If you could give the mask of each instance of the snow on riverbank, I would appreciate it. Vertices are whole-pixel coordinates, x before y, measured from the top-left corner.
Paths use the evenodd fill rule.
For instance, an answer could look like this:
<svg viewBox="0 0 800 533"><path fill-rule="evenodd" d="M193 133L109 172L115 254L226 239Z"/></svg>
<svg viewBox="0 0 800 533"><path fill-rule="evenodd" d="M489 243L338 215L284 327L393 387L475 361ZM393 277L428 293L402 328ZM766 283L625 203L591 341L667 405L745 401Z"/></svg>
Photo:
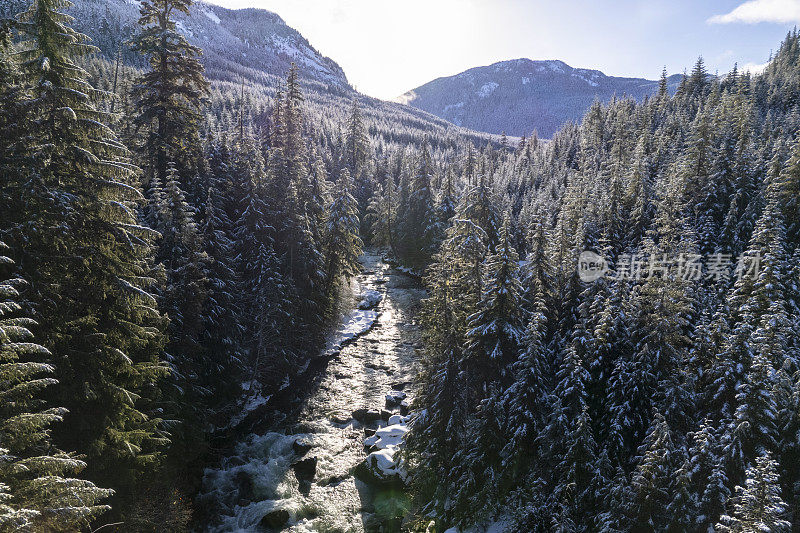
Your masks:
<svg viewBox="0 0 800 533"><path fill-rule="evenodd" d="M455 527L449 528L442 533L503 533L510 531L511 523L510 519L504 517L490 523L479 526L474 526L462 531Z"/></svg>

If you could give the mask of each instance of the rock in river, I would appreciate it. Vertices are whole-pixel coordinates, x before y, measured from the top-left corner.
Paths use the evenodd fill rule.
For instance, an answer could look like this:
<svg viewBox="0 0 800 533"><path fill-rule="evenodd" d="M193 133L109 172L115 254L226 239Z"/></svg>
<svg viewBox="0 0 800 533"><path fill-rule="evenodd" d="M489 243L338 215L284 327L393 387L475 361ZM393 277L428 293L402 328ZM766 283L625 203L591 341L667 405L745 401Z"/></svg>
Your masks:
<svg viewBox="0 0 800 533"><path fill-rule="evenodd" d="M362 423L369 423L377 421L381 419L381 412L375 409L371 409L361 408L353 411L352 416L354 419Z"/></svg>
<svg viewBox="0 0 800 533"><path fill-rule="evenodd" d="M260 523L263 526L275 530L281 530L289 520L290 516L287 510L283 509L277 509L267 513L262 519Z"/></svg>
<svg viewBox="0 0 800 533"><path fill-rule="evenodd" d="M299 457L304 455L313 448L313 444L308 440L304 438L297 438L292 444L292 449Z"/></svg>
<svg viewBox="0 0 800 533"><path fill-rule="evenodd" d="M315 474L318 460L315 456L311 458L307 458L296 462L291 465L295 472L295 475L299 481L313 481Z"/></svg>

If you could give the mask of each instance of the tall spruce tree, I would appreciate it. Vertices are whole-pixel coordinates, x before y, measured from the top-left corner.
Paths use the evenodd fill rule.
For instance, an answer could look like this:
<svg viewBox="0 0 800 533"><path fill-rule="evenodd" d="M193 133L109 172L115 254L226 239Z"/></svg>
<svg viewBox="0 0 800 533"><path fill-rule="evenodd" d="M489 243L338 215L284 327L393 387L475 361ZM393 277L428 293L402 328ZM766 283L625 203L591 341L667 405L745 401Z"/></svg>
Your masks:
<svg viewBox="0 0 800 533"><path fill-rule="evenodd" d="M112 490L99 488L88 481L71 477L85 468L87 464L79 457L61 452L53 446L49 436L51 424L62 422L67 410L61 408L48 408L43 398L43 390L58 383L52 377L51 352L35 342L31 330L38 325L23 312L21 292L26 283L18 277L8 277L13 261L4 254L8 251L6 245L0 240L0 268L3 272L0 288L0 531L74 531L89 525L93 519L111 508L99 502L114 494Z"/></svg>
<svg viewBox="0 0 800 533"><path fill-rule="evenodd" d="M362 252L362 242L359 236L359 223L357 203L351 192L352 184L348 170L345 168L337 181L333 203L329 210L326 236L325 259L328 293L333 294L340 288L342 280L346 279L356 274L360 268L359 258Z"/></svg>
<svg viewBox="0 0 800 533"><path fill-rule="evenodd" d="M723 515L716 526L717 530L727 533L773 533L788 532L792 525L783 518L787 510L786 504L781 500L778 479L777 466L769 453L757 457L753 466L748 469L744 486L737 486L737 494L733 499L730 514Z"/></svg>
<svg viewBox="0 0 800 533"><path fill-rule="evenodd" d="M143 148L146 158L145 166L149 177L157 176L165 183L169 161L175 162L182 178L182 186L189 194L190 199L195 205L204 199L199 184L193 178L197 176L200 153L198 130L200 116L198 108L203 97L208 93L209 85L203 74L204 69L199 59L202 51L189 43L186 38L177 28L175 16L181 13L188 14L193 0L147 0L140 5L139 33L133 39L133 48L146 57L150 68L137 81L133 88L133 93L139 112L134 121L138 128L145 128L147 132Z"/></svg>
<svg viewBox="0 0 800 533"><path fill-rule="evenodd" d="M74 61L93 49L85 36L71 29L72 19L61 11L70 5L60 0L34 1L19 21L23 41L19 44L24 76L32 91L25 104L31 117L28 141L35 147L21 196L26 207L16 213L9 234L19 266L31 283L30 297L40 320L40 341L51 350L58 384L47 391L54 404L66 406L65 423L54 427L55 442L62 448L73 449L89 458L88 477L125 492L130 489L137 470L154 461L166 440L156 410L157 384L167 371L158 358L163 341L163 319L149 290L152 280L152 230L139 225L135 209L142 199L127 151L103 122L108 117L94 107L93 101L102 95L87 82L88 74Z"/></svg>

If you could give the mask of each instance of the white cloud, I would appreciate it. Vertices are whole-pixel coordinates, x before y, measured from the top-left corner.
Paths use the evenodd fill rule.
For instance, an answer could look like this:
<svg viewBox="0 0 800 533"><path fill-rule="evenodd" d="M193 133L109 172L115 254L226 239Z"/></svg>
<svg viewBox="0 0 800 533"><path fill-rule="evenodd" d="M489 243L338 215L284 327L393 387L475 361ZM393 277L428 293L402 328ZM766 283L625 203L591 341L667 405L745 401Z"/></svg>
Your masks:
<svg viewBox="0 0 800 533"><path fill-rule="evenodd" d="M800 0L749 0L738 6L729 13L710 17L707 22L715 24L746 23L752 24L761 22L784 23L800 22Z"/></svg>

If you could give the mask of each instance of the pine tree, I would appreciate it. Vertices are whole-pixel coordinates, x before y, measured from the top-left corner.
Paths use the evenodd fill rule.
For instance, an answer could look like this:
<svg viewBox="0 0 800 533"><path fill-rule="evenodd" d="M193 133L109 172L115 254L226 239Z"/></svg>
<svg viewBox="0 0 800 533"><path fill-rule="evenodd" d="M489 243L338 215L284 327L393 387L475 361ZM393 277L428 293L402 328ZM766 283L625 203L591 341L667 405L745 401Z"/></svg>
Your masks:
<svg viewBox="0 0 800 533"><path fill-rule="evenodd" d="M525 349L514 364L514 382L505 393L505 400L507 404L509 440L503 451L504 459L505 477L515 480L525 477L532 466L533 460L538 454L534 453L537 448L536 440L548 418L550 359L545 340L547 326L546 319L546 305L540 288L534 295L534 310L526 332L525 341Z"/></svg>
<svg viewBox="0 0 800 533"><path fill-rule="evenodd" d="M166 285L161 296L161 307L170 319L169 334L170 339L166 348L172 372L171 382L176 392L168 399L176 403L176 415L186 423L181 426L181 439L172 439L186 445L191 442L192 450L197 452L204 424L208 423L203 397L211 392L204 387L214 384L202 379L208 372L207 347L201 344L204 330L203 313L207 296L207 282L206 273L208 258L202 249L202 236L195 220L195 211L187 202L179 183L178 173L173 163L169 163L166 183L162 194L163 202L159 207L162 238L158 256L166 268L167 274Z"/></svg>
<svg viewBox="0 0 800 533"><path fill-rule="evenodd" d="M190 44L178 29L174 17L180 12L188 14L193 0L147 0L141 4L139 24L141 28L134 40L134 50L144 55L147 59L150 69L138 79L133 90L139 113L134 119L138 128L144 127L149 129L144 146L149 177L158 176L162 182L166 180L169 161L175 162L182 177L182 187L189 192L191 199L196 203L203 199L195 183L188 183L188 178L197 171L197 161L199 154L198 126L201 118L198 109L201 99L208 93L209 85L203 74L204 69L199 59L202 50Z"/></svg>
<svg viewBox="0 0 800 533"><path fill-rule="evenodd" d="M712 420L707 418L692 436L692 444L689 450L690 473L698 508L697 516L695 518L695 528L699 531L708 531L718 520L724 509L725 504L730 495L724 459L720 432L712 426Z"/></svg>
<svg viewBox="0 0 800 533"><path fill-rule="evenodd" d="M776 424L777 408L773 394L775 383L774 371L764 354L757 352L743 383L739 386L736 398L738 405L732 425L732 440L727 449L728 459L732 464L729 478L737 482L745 473L745 469L751 458L775 450L777 431Z"/></svg>
<svg viewBox="0 0 800 533"><path fill-rule="evenodd" d="M368 156L369 142L364 124L362 118L358 102L354 99L351 106L350 115L347 124L345 141L344 162L346 167L355 179L359 179L362 171L368 160Z"/></svg>
<svg viewBox="0 0 800 533"><path fill-rule="evenodd" d="M429 153L426 148L422 152L409 184L407 207L399 212L401 223L399 244L402 257L411 266L415 268L423 268L429 264L441 238L441 229L436 212L432 187L433 168Z"/></svg>
<svg viewBox="0 0 800 533"><path fill-rule="evenodd" d="M583 366L582 358L585 354L584 338L578 333L563 354L556 377L557 383L552 394L553 402L547 425L542 434L547 441L543 462L553 469L554 496L573 524L574 531L591 530L595 519L597 496L602 485L602 478L598 468L598 450L592 431L592 424L587 403L586 385L590 376Z"/></svg>
<svg viewBox="0 0 800 533"><path fill-rule="evenodd" d="M268 388L277 386L284 380L286 372L295 357L292 343L284 343L282 339L290 333L283 328L289 328L292 290L281 270L281 265L275 250L275 228L269 224L264 162L259 151L252 145L243 146L236 162L243 184L244 191L240 216L236 224L235 239L237 255L242 273L241 298L244 311L241 318L245 331L245 347L249 353L245 366L245 372L250 372L255 382Z"/></svg>
<svg viewBox="0 0 800 533"><path fill-rule="evenodd" d="M204 322L202 329L203 334L201 343L209 355L209 363L204 365L202 383L207 387L215 391L211 400L215 405L231 399L234 384L239 381L243 356L242 339L244 328L240 321L243 313L238 298L240 288L239 267L235 254L234 244L229 236L233 234L233 225L224 209L223 200L214 180L209 187L205 208L204 224L202 228L203 250L208 258L208 264L206 272L207 282L207 294L202 315Z"/></svg>
<svg viewBox="0 0 800 533"><path fill-rule="evenodd" d="M86 464L80 457L58 451L50 441L49 433L51 424L61 422L66 412L64 408L47 408L43 399L43 390L58 383L52 378L53 368L48 362L51 355L44 347L33 342L32 328L38 325L24 314L20 290L26 285L22 279L3 277L0 289L0 531L74 531L86 526L95 518L111 508L99 502L113 494L112 490L98 488L88 481L66 476L75 475L85 468ZM11 259L1 254L8 251L6 245L0 241L0 264L4 271L13 265Z"/></svg>
<svg viewBox="0 0 800 533"><path fill-rule="evenodd" d="M367 217L371 224L371 242L376 245L388 247L395 258L398 254L396 245L397 225L397 193L394 180L390 175L381 188L377 188L370 202Z"/></svg>
<svg viewBox="0 0 800 533"><path fill-rule="evenodd" d="M359 223L357 202L351 193L352 184L350 178L349 172L345 168L338 179L334 193L334 199L329 211L326 238L325 258L328 294L333 294L340 286L341 281L358 273L360 267L359 258L362 252L362 242L359 236Z"/></svg>
<svg viewBox="0 0 800 533"><path fill-rule="evenodd" d="M304 137L303 108L304 98L299 84L297 67L293 63L287 75L285 95L279 94L275 100L273 112L274 127L270 140L270 147L267 157L267 178L264 189L265 213L269 224L273 230L273 249L283 272L295 289L292 297L294 301L291 305L301 309L296 315L296 327L306 323L318 324L314 316L325 317L324 304L320 295L328 294L324 262L321 202L325 193L319 185L325 177L319 164L309 165L309 154ZM305 339L291 339L289 343L300 349Z"/></svg>
<svg viewBox="0 0 800 533"><path fill-rule="evenodd" d="M12 223L11 214L16 212L23 206L19 205L19 191L24 174L23 169L27 167L26 156L30 155L23 144L25 137L23 133L29 127L26 123L29 118L23 104L29 97L22 82L22 74L16 56L16 50L12 45L10 24L0 22L0 131L5 132L0 138L0 173L3 177L0 193L4 199L4 209L0 210L0 227L10 228Z"/></svg>
<svg viewBox="0 0 800 533"><path fill-rule="evenodd" d="M142 200L126 150L103 122L107 117L92 105L99 94L87 81L88 74L73 61L91 50L84 36L70 28L71 18L59 11L69 5L59 0L39 0L21 16L23 74L33 90L26 104L31 114L30 142L38 147L29 170L30 183L20 193L27 207L14 215L11 236L20 267L32 284L31 299L40 315L40 341L52 351L57 383L49 392L54 404L66 406L65 423L54 428L55 442L61 447L89 456L88 477L127 490L136 469L155 460L166 440L155 407L159 381L167 372L158 359L162 343L163 319L148 288L153 285L152 249L153 231L138 224L135 207Z"/></svg>
<svg viewBox="0 0 800 533"><path fill-rule="evenodd" d="M791 524L782 518L787 510L786 504L782 501L778 482L777 465L768 453L758 456L755 460L755 465L748 468L744 487L737 485L737 496L733 499L730 515L723 515L716 526L717 530L726 533L773 533L786 532L790 530Z"/></svg>
<svg viewBox="0 0 800 533"><path fill-rule="evenodd" d="M676 450L668 423L662 415L656 414L647 436L641 447L641 455L631 481L633 496L629 512L631 519L631 531L638 532L666 530L672 518L668 513L668 508L671 498L673 481L676 469Z"/></svg>
<svg viewBox="0 0 800 533"><path fill-rule="evenodd" d="M780 172L776 185L779 192L780 201L787 224L787 241L793 249L800 248L800 200L797 199L800 195L800 140L796 140L792 149L791 156L785 164L785 169L777 168ZM779 146L775 151L778 158L777 164L781 165L782 151Z"/></svg>
<svg viewBox="0 0 800 533"><path fill-rule="evenodd" d="M524 338L524 323L520 304L521 288L518 276L518 255L511 245L507 222L502 228L497 253L489 256L486 261L486 276L485 287L476 311L469 319L469 330L466 335L466 342L463 365L467 380L467 390L470 404L474 406L487 397L491 384L501 384L504 390L513 378L511 367L518 357Z"/></svg>

